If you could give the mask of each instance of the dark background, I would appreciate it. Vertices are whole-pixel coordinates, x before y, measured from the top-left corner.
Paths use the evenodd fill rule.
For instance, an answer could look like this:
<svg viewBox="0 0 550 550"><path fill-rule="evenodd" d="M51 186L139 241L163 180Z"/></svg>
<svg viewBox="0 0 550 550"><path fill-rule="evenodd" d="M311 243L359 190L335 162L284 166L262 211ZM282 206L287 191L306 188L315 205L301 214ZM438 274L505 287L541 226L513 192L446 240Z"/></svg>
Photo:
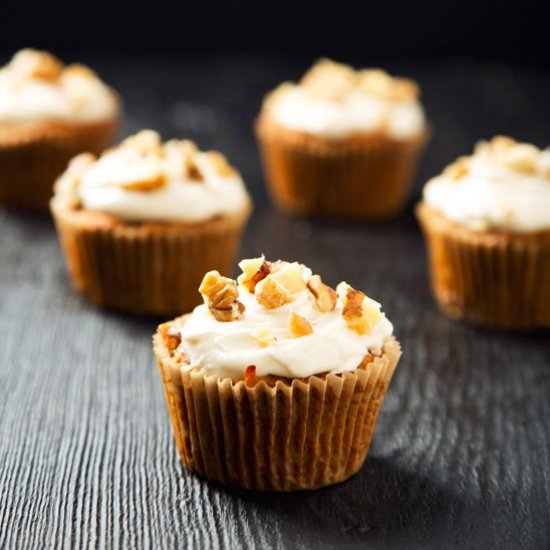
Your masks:
<svg viewBox="0 0 550 550"><path fill-rule="evenodd" d="M442 1L383 0L350 2L346 1L253 0L241 1L219 0L124 2L97 0L91 2L63 1L28 1L9 2L3 0L0 49L11 50L30 45L60 50L122 50L136 52L166 52L229 51L281 53L306 53L314 56L356 54L368 59L390 56L463 56L517 61L523 63L549 65L547 2L539 1L494 2L470 0Z"/></svg>
<svg viewBox="0 0 550 550"><path fill-rule="evenodd" d="M501 132L543 146L550 143L550 82L547 20L541 4L516 2L506 7L474 2L291 3L241 2L158 3L6 2L0 4L0 65L19 47L32 46L51 50L68 62L79 61L90 65L125 98L124 135L146 127L158 129L164 137L189 137L205 149L221 150L240 169L256 205L244 236L240 256L298 259L333 285L343 278L381 302L405 351L383 404L365 467L349 482L322 490L288 495L254 494L230 491L189 474L178 461L150 338L159 320L140 319L95 308L71 289L52 220L0 208L0 549L62 548L321 549L327 548L532 550L550 548L550 349L548 333L529 335L501 334L450 321L441 315L430 295L424 243L411 209L426 181L457 156L469 152L476 141ZM326 54L362 67L377 66L418 80L433 133L417 174L413 195L402 217L375 226L296 219L277 213L268 202L252 127L265 93L283 80L298 78L315 58Z"/></svg>

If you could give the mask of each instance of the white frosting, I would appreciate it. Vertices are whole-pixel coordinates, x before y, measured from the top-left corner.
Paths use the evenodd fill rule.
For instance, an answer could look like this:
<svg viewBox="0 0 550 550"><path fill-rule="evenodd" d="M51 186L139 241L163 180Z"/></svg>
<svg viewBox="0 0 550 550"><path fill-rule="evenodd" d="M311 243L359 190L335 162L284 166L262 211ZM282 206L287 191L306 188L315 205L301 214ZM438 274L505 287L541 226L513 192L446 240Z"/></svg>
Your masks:
<svg viewBox="0 0 550 550"><path fill-rule="evenodd" d="M349 327L342 316L342 304L339 299L334 311L322 313L315 306L310 292L306 290L295 293L293 301L275 309L266 309L258 303L254 295L239 285L239 300L247 307L241 317L230 322L221 322L216 320L205 305L197 306L181 330L183 349L189 361L188 369L197 368L209 373L234 379L242 379L244 370L248 365L255 365L257 376L273 375L292 378L309 376L329 372L339 373L356 369L368 352L379 356L386 340L392 335L393 326L384 315L369 334L361 335ZM289 315L292 310L309 321L314 333L292 339L289 330ZM255 330L266 328L271 331L276 341L267 346L261 344L251 335Z"/></svg>
<svg viewBox="0 0 550 550"><path fill-rule="evenodd" d="M280 94L269 109L270 116L279 124L290 129L336 138L356 133L381 130L395 138L408 138L419 134L425 128L425 116L422 106L415 100L401 101L387 100L355 90L341 98L332 100L313 98L300 86L292 86Z"/></svg>
<svg viewBox="0 0 550 550"><path fill-rule="evenodd" d="M428 205L441 212L448 218L474 229L484 230L490 228L509 230L520 232L530 232L550 229L550 150L534 152L535 147L519 144L520 149L497 151L488 144L482 144L476 151L474 155L463 160L467 172L458 179L446 172L432 179L426 184L423 194L424 200ZM525 171L514 167L516 160L525 153L532 162L532 169Z"/></svg>
<svg viewBox="0 0 550 550"><path fill-rule="evenodd" d="M86 168L81 175L77 191L84 208L108 213L126 221L172 221L195 222L206 220L218 215L235 213L245 208L249 200L243 181L237 172L221 176L208 153L197 152L192 156L201 176L200 181L191 179L187 173L182 150L182 142L174 141L165 144L160 155L156 150L146 153L124 142L117 148L103 154L97 161ZM126 188L124 185L157 177L163 178L163 185L158 188L144 191Z"/></svg>
<svg viewBox="0 0 550 550"><path fill-rule="evenodd" d="M42 63L45 54L31 50L23 50L11 63L0 69L0 123L17 123L31 121L68 121L87 122L111 119L117 115L119 108L116 96L95 74L81 66L60 67L60 73L49 78L34 75L33 71L38 63Z"/></svg>

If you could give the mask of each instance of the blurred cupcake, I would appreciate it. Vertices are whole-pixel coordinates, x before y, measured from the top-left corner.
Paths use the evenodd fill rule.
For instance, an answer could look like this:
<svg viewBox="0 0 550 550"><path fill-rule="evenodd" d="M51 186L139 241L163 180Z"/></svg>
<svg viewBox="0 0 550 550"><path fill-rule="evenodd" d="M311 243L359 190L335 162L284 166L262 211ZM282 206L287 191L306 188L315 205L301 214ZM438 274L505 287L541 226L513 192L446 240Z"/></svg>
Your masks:
<svg viewBox="0 0 550 550"><path fill-rule="evenodd" d="M256 128L269 189L274 202L283 210L299 214L370 219L381 219L396 215L405 206L416 166L425 144L428 132L417 85L411 80L392 77L382 70L374 69L355 71L350 67L324 59L315 64L298 84L284 83L267 96L256 124Z"/></svg>
<svg viewBox="0 0 550 550"><path fill-rule="evenodd" d="M251 209L251 203L239 173L218 152L199 152L193 142L173 140L162 144L156 131L143 131L123 141L118 147L104 152L98 160L93 154L82 154L72 160L67 170L58 181L51 206L73 285L96 304L140 314L170 314L189 310L201 300L197 288L205 271L217 268L231 273L241 234Z"/></svg>
<svg viewBox="0 0 550 550"><path fill-rule="evenodd" d="M112 143L117 131L120 106L116 94L109 88L89 69L81 65L64 66L60 61L47 52L25 49L17 53L8 65L0 69L0 203L37 210L47 211L55 179L63 172L71 158L84 151L99 153Z"/></svg>
<svg viewBox="0 0 550 550"><path fill-rule="evenodd" d="M399 344L392 335L393 327L380 310L381 305L343 282L335 292L302 264L279 261L271 263L262 257L240 262L243 272L236 282L213 271L206 274L200 287L205 302L190 314L160 326L154 338L154 350L159 366L177 446L183 463L194 472L225 484L257 490L291 491L316 488L343 481L357 472L364 463L382 402L401 353Z"/></svg>
<svg viewBox="0 0 550 550"><path fill-rule="evenodd" d="M550 327L550 150L542 151L532 145L517 142L507 137L495 137L489 142L480 142L471 157L462 157L445 169L443 174L430 180L425 187L422 201L417 208L417 214L427 241L433 290L441 309L451 317L501 329L524 330Z"/></svg>

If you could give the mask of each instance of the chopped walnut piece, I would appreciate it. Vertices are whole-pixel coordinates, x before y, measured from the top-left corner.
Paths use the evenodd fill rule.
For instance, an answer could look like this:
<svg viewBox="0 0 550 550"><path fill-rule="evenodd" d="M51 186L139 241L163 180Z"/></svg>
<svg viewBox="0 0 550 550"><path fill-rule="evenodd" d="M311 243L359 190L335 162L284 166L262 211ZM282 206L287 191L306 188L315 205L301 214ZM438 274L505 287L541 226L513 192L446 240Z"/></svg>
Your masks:
<svg viewBox="0 0 550 550"><path fill-rule="evenodd" d="M273 335L272 331L266 327L260 327L251 333L252 337L258 341L264 348L276 342L276 338Z"/></svg>
<svg viewBox="0 0 550 550"><path fill-rule="evenodd" d="M318 310L322 312L328 312L334 310L336 306L338 297L336 291L327 285L323 283L321 277L318 275L314 275L308 280L307 287L315 299L315 304Z"/></svg>
<svg viewBox="0 0 550 550"><path fill-rule="evenodd" d="M63 76L68 75L72 75L79 76L85 78L95 78L97 77L96 73L86 66L81 64L76 63L70 65L65 68L63 72Z"/></svg>
<svg viewBox="0 0 550 550"><path fill-rule="evenodd" d="M517 143L515 140L509 137L500 135L492 138L490 142L489 141L489 146L498 151L506 151L514 147Z"/></svg>
<svg viewBox="0 0 550 550"><path fill-rule="evenodd" d="M165 345L170 353L173 353L178 346L180 345L182 337L180 332L168 323L165 323L159 326L158 330L162 338Z"/></svg>
<svg viewBox="0 0 550 550"><path fill-rule="evenodd" d="M363 292L355 290L345 282L341 282L337 288L338 294L344 305L342 315L350 328L361 334L369 334L377 323L380 322L383 316L380 310L380 304L366 296Z"/></svg>
<svg viewBox="0 0 550 550"><path fill-rule="evenodd" d="M444 171L444 174L455 180L459 180L466 175L469 171L468 161L468 157L461 157L453 163L447 166Z"/></svg>
<svg viewBox="0 0 550 550"><path fill-rule="evenodd" d="M289 320L289 328L291 337L294 338L302 337L313 333L313 329L309 321L302 316L292 311L291 310Z"/></svg>
<svg viewBox="0 0 550 550"><path fill-rule="evenodd" d="M205 302L213 316L219 321L224 322L229 322L239 318L246 308L242 303L238 301L238 290L235 281L229 278L221 276L218 271L210 271L205 275L199 288L199 291L203 296Z"/></svg>
<svg viewBox="0 0 550 550"><path fill-rule="evenodd" d="M196 157L198 149L195 143L190 140L185 140L181 143L181 147L183 155L184 168L186 176L192 181L204 181L204 177L196 162Z"/></svg>
<svg viewBox="0 0 550 550"><path fill-rule="evenodd" d="M120 186L125 189L130 191L151 192L160 188L164 186L166 182L165 175L161 173L150 177L134 181L121 183Z"/></svg>
<svg viewBox="0 0 550 550"><path fill-rule="evenodd" d="M416 99L419 94L418 86L412 80L392 77L386 71L379 69L365 69L358 72L358 89L382 99L397 101L404 101Z"/></svg>
<svg viewBox="0 0 550 550"><path fill-rule="evenodd" d="M254 365L248 365L244 370L244 380L246 385L249 386L253 386L255 381L256 375L256 366Z"/></svg>
<svg viewBox="0 0 550 550"><path fill-rule="evenodd" d="M347 95L353 89L356 84L356 72L349 66L338 63L328 59L320 59L303 77L300 83L309 95L322 99L331 99L336 100L341 99Z"/></svg>
<svg viewBox="0 0 550 550"><path fill-rule="evenodd" d="M264 259L266 258L262 255L261 257L252 259L246 259L239 262L239 266L243 272L237 279L239 283L246 288L249 292L254 293L257 284L271 273L271 264Z"/></svg>
<svg viewBox="0 0 550 550"><path fill-rule="evenodd" d="M162 154L162 145L160 136L156 131L150 130L142 130L136 134L125 139L121 145L124 146L129 147L143 154L149 154L154 153L160 155Z"/></svg>
<svg viewBox="0 0 550 550"><path fill-rule="evenodd" d="M259 304L268 309L274 309L292 301L292 295L286 288L269 275L257 284L255 288L255 292L256 298Z"/></svg>
<svg viewBox="0 0 550 550"><path fill-rule="evenodd" d="M10 68L21 78L34 78L52 81L58 80L63 71L63 64L54 56L48 52L31 49L23 49L14 56L10 64Z"/></svg>
<svg viewBox="0 0 550 550"><path fill-rule="evenodd" d="M306 284L302 275L302 267L296 262L291 263L283 262L280 268L278 265L272 266L271 277L287 289L291 293L296 293L306 289Z"/></svg>
<svg viewBox="0 0 550 550"><path fill-rule="evenodd" d="M228 162L226 157L221 153L214 151L209 151L205 154L213 166L217 174L221 177L226 178L235 176L237 173L234 167Z"/></svg>
<svg viewBox="0 0 550 550"><path fill-rule="evenodd" d="M538 148L532 145L524 143L518 143L517 145L508 150L503 159L505 164L510 168L516 171L528 173L533 173L536 169L540 152Z"/></svg>

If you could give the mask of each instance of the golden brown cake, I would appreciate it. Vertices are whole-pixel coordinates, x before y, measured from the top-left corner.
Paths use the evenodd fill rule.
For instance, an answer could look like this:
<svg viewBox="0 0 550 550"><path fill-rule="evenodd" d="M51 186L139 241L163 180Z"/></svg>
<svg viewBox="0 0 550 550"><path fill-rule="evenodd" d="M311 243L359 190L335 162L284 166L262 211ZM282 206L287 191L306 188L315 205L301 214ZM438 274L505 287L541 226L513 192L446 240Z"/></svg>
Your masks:
<svg viewBox="0 0 550 550"><path fill-rule="evenodd" d="M0 69L0 203L41 211L47 211L55 180L65 169L69 160L76 155L84 151L99 153L112 143L118 129L120 105L117 95L109 88L89 69L81 65L65 66L49 53L26 49L17 53L8 65Z"/></svg>
<svg viewBox="0 0 550 550"><path fill-rule="evenodd" d="M345 283L340 283L336 292L304 266L295 262L269 262L262 257L240 262L242 273L237 282L213 271L206 274L199 288L205 302L190 314L161 325L154 337L154 350L160 370L177 447L184 465L199 475L228 485L257 490L292 491L317 488L344 481L357 472L365 461L381 405L401 353L399 344L392 335L393 327L382 312L379 304Z"/></svg>
<svg viewBox="0 0 550 550"><path fill-rule="evenodd" d="M221 269L231 273L242 231L251 211L251 202L238 172L218 152L200 152L192 142L172 140L163 144L157 132L143 131L104 153L99 159L90 154L83 154L72 160L67 170L58 181L51 207L73 286L96 304L137 314L166 315L188 311L201 300L197 288L206 269Z"/></svg>
<svg viewBox="0 0 550 550"><path fill-rule="evenodd" d="M478 144L473 155L459 159L426 185L423 200L418 206L416 212L427 241L433 293L441 309L453 319L462 319L493 328L512 330L550 329L550 152L540 150L534 146L499 136L488 142Z"/></svg>
<svg viewBox="0 0 550 550"><path fill-rule="evenodd" d="M419 99L418 86L410 80L391 77L384 71L372 69L355 71L350 67L324 59L313 66L298 84L284 83L267 96L256 124L256 129L269 190L275 204L285 211L307 215L378 220L396 215L406 204L415 169L427 139L428 128Z"/></svg>

